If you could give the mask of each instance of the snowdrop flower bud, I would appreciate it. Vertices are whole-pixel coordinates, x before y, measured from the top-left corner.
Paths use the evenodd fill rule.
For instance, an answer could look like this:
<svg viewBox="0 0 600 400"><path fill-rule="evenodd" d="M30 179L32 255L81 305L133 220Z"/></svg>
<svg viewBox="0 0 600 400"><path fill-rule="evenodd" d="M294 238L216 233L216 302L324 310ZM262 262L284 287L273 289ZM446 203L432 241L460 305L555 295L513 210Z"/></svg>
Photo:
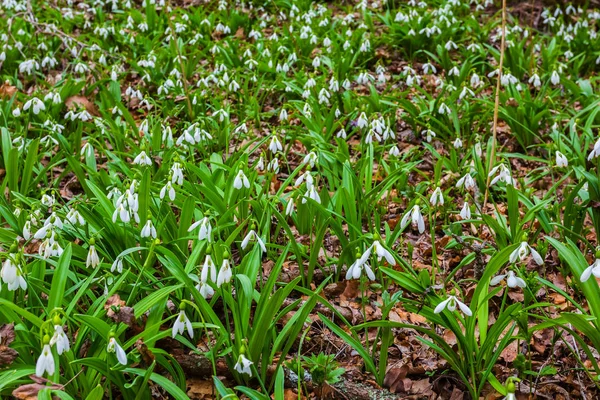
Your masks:
<svg viewBox="0 0 600 400"><path fill-rule="evenodd" d="M273 135L269 146L269 150L274 154L278 152L283 150L282 144L281 143L276 136Z"/></svg>
<svg viewBox="0 0 600 400"><path fill-rule="evenodd" d="M107 347L107 352L110 353L115 353L118 361L119 361L119 363L123 365L127 365L127 356L125 352L121 346L117 343L116 339L112 336L110 336Z"/></svg>
<svg viewBox="0 0 600 400"><path fill-rule="evenodd" d="M234 180L233 184L234 188L239 190L243 187L250 188L250 184L248 179L242 170L240 170Z"/></svg>
<svg viewBox="0 0 600 400"><path fill-rule="evenodd" d="M286 206L285 214L288 216L291 216L294 211L295 206L292 198L289 198L287 203Z"/></svg>
<svg viewBox="0 0 600 400"><path fill-rule="evenodd" d="M553 71L551 75L551 79L550 80L553 85L558 85L560 82L560 76L557 71Z"/></svg>
<svg viewBox="0 0 600 400"><path fill-rule="evenodd" d="M560 152L561 151L556 151L556 163L557 167L567 167L568 165L568 161L565 155Z"/></svg>
<svg viewBox="0 0 600 400"><path fill-rule="evenodd" d="M230 253L226 252L223 256L223 261L217 277L216 283L217 287L221 287L225 283L230 283L232 276L232 272L230 263L228 259Z"/></svg>
<svg viewBox="0 0 600 400"><path fill-rule="evenodd" d="M180 306L180 311L178 316L172 328L172 337L175 338L177 334L182 335L185 329L187 329L188 334L190 338L193 338L193 330L192 325L190 321L184 311L185 307L184 302Z"/></svg>
<svg viewBox="0 0 600 400"><path fill-rule="evenodd" d="M440 206L444 204L444 198L440 188L438 186L433 193L430 198L430 203L434 206L440 205Z"/></svg>
<svg viewBox="0 0 600 400"><path fill-rule="evenodd" d="M456 310L457 305L463 313L467 316L472 316L472 312L468 306L462 302L454 295L450 295L447 299L439 303L434 310L434 313L437 314L441 313L445 308L452 312Z"/></svg>
<svg viewBox="0 0 600 400"><path fill-rule="evenodd" d="M41 354L36 363L36 370L35 374L39 377L41 377L46 373L50 376L54 374L55 370L55 363L49 343L50 339L48 335L45 335L43 340L44 344Z"/></svg>
<svg viewBox="0 0 600 400"><path fill-rule="evenodd" d="M97 252L95 246L95 239L91 238L93 239L90 239L90 245L88 250L88 254L86 260L86 268L90 267L95 267L99 265L100 264L100 260Z"/></svg>
<svg viewBox="0 0 600 400"><path fill-rule="evenodd" d="M209 277L211 281L216 282L217 276L217 272L216 267L214 263L210 254L210 246L206 253L205 261L202 268L201 275L201 282L208 282Z"/></svg>

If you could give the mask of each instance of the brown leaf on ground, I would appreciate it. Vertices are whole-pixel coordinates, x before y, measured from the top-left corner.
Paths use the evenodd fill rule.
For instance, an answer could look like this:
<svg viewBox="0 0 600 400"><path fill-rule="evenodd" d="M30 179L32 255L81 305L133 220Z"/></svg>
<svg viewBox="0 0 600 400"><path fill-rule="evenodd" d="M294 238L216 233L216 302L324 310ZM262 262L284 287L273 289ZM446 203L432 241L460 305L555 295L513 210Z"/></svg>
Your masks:
<svg viewBox="0 0 600 400"><path fill-rule="evenodd" d="M107 316L112 319L116 322L122 322L128 325L128 326L132 326L135 322L135 318L134 309L131 307L125 306L125 301L121 300L119 295L115 294L108 299L104 306L105 310L107 310Z"/></svg>
<svg viewBox="0 0 600 400"><path fill-rule="evenodd" d="M16 399L23 400L37 400L39 391L45 389L58 390L62 390L64 386L57 384L46 385L49 381L47 379L38 377L34 375L29 376L34 382L34 383L23 385L15 389L12 394Z"/></svg>
<svg viewBox="0 0 600 400"><path fill-rule="evenodd" d="M350 280L346 281L346 286L343 293L341 295L342 299L354 299L358 297L359 295L359 280Z"/></svg>
<svg viewBox="0 0 600 400"><path fill-rule="evenodd" d="M79 95L75 95L70 97L65 100L65 104L68 109L83 107L86 111L92 115L96 116L100 115L95 105L88 99L84 96Z"/></svg>
<svg viewBox="0 0 600 400"><path fill-rule="evenodd" d="M11 324L5 324L1 326L0 327L0 344L7 346L11 344L14 341L15 337L14 327L14 323L9 323Z"/></svg>
<svg viewBox="0 0 600 400"><path fill-rule="evenodd" d="M195 378L189 378L187 381L187 394L191 400L208 400L214 398L214 392L213 385L212 381L208 380L201 379Z"/></svg>
<svg viewBox="0 0 600 400"><path fill-rule="evenodd" d="M404 365L400 367L393 367L387 370L384 380L383 386L388 388L393 393L405 393L409 390L412 385L412 381L406 377L409 370L408 365Z"/></svg>
<svg viewBox="0 0 600 400"><path fill-rule="evenodd" d="M518 346L517 341L512 341L508 346L504 348L500 355L500 358L507 362L512 362L516 359L518 352Z"/></svg>
<svg viewBox="0 0 600 400"><path fill-rule="evenodd" d="M10 85L9 81L5 81L0 87L0 97L6 98L10 98L14 95L15 95L17 91L17 87Z"/></svg>

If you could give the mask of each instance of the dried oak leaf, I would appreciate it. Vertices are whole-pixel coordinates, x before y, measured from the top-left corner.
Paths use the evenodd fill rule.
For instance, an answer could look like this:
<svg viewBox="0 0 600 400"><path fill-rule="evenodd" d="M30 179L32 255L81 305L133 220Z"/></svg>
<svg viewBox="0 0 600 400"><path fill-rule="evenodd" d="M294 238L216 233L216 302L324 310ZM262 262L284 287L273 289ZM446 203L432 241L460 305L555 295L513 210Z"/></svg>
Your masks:
<svg viewBox="0 0 600 400"><path fill-rule="evenodd" d="M11 364L18 356L18 352L14 349L7 347L15 340L14 323L1 325L0 328L0 366L5 366Z"/></svg>
<svg viewBox="0 0 600 400"><path fill-rule="evenodd" d="M400 367L392 367L387 371L384 379L383 386L389 388L390 392L395 393L405 393L409 390L412 385L412 380L406 377L409 370L408 364L407 366L406 364Z"/></svg>
<svg viewBox="0 0 600 400"><path fill-rule="evenodd" d="M49 381L47 379L38 377L34 375L29 376L34 382L34 383L23 385L15 389L12 394L16 399L23 400L37 400L39 391L44 389L57 390L62 390L64 386L57 384L51 383L53 384L48 385Z"/></svg>
<svg viewBox="0 0 600 400"><path fill-rule="evenodd" d="M130 326L134 325L135 320L134 308L125 306L126 303L122 300L121 300L119 295L115 294L108 299L104 306L105 310L107 310L107 316L112 319L116 322L122 322Z"/></svg>

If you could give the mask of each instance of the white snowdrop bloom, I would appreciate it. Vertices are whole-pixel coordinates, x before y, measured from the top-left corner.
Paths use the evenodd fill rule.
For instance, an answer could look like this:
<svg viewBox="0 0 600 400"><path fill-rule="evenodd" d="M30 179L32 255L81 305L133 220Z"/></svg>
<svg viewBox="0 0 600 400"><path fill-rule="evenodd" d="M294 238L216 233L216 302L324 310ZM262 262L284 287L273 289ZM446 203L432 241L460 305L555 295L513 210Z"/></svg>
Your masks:
<svg viewBox="0 0 600 400"><path fill-rule="evenodd" d="M282 108L280 113L279 116L279 120L282 121L286 121L288 118L288 114L285 108Z"/></svg>
<svg viewBox="0 0 600 400"><path fill-rule="evenodd" d="M567 167L568 165L568 160L565 155L560 152L561 151L556 151L555 156L556 154L556 163L557 167Z"/></svg>
<svg viewBox="0 0 600 400"><path fill-rule="evenodd" d="M296 180L294 184L295 186L299 186L305 181L306 181L306 185L308 189L313 186L314 180L313 176L311 175L310 171L305 171L304 173L299 176Z"/></svg>
<svg viewBox="0 0 600 400"><path fill-rule="evenodd" d="M461 178L457 181L456 185L457 189L463 187L468 190L476 187L476 183L472 176L468 173Z"/></svg>
<svg viewBox="0 0 600 400"><path fill-rule="evenodd" d="M131 218L130 213L126 207L125 204L127 203L121 203L116 207L114 213L113 211L112 219L113 223L116 223L118 217L120 218L122 222L127 223L129 222Z"/></svg>
<svg viewBox="0 0 600 400"><path fill-rule="evenodd" d="M224 283L229 283L231 280L232 276L232 272L230 263L228 259L224 258L220 269L217 276L216 283L217 287L221 287Z"/></svg>
<svg viewBox="0 0 600 400"><path fill-rule="evenodd" d="M490 186L493 186L497 181L502 181L509 185L515 185L515 181L512 177L509 171L505 164L500 164L491 170L488 176L495 176L490 183Z"/></svg>
<svg viewBox="0 0 600 400"><path fill-rule="evenodd" d="M429 142L431 142L434 137L436 137L436 133L432 130L431 129L427 129L422 132L422 135L426 137L426 141Z"/></svg>
<svg viewBox="0 0 600 400"><path fill-rule="evenodd" d="M181 185L179 186L183 185L184 178L183 171L181 164L178 162L176 162L172 165L171 170L171 175L172 173L171 182L174 184Z"/></svg>
<svg viewBox="0 0 600 400"><path fill-rule="evenodd" d="M19 71L20 73L30 75L40 68L39 63L36 61L32 59L28 60L26 60L20 63L19 66Z"/></svg>
<svg viewBox="0 0 600 400"><path fill-rule="evenodd" d="M267 165L267 171L271 171L277 173L279 172L279 162L278 158L273 158Z"/></svg>
<svg viewBox="0 0 600 400"><path fill-rule="evenodd" d="M541 80L539 76L535 73L529 78L528 83L532 84L533 86L537 88L541 87Z"/></svg>
<svg viewBox="0 0 600 400"><path fill-rule="evenodd" d="M378 258L378 261L381 261L382 258L385 258L387 262L391 265L395 265L397 263L396 262L391 252L386 249L379 241L380 240L375 240L372 245L371 247L375 252Z"/></svg>
<svg viewBox="0 0 600 400"><path fill-rule="evenodd" d="M14 282L18 276L18 268L13 260L10 255L4 262L1 270L0 271L0 276L5 283L10 284Z"/></svg>
<svg viewBox="0 0 600 400"><path fill-rule="evenodd" d="M420 208L418 204L415 204L404 216L401 221L401 228L404 229L409 223L409 221L412 222L413 226L417 226L420 234L425 231L425 226L423 217L420 211Z"/></svg>
<svg viewBox="0 0 600 400"><path fill-rule="evenodd" d="M460 215L461 218L465 220L471 219L471 212L469 204L465 201L459 215Z"/></svg>
<svg viewBox="0 0 600 400"><path fill-rule="evenodd" d="M481 82L480 77L475 73L474 72L470 79L470 84L472 88L476 88L480 86Z"/></svg>
<svg viewBox="0 0 600 400"><path fill-rule="evenodd" d="M263 253L267 253L267 250L263 241L262 240L254 230L250 230L246 236L244 238L241 243L241 248L244 249L246 248L251 240L256 240L260 247Z"/></svg>
<svg viewBox="0 0 600 400"><path fill-rule="evenodd" d="M535 262L540 266L544 263L542 258L540 254L526 242L524 240L518 248L511 253L509 257L509 262L514 263L518 261L524 261L530 253Z"/></svg>
<svg viewBox="0 0 600 400"><path fill-rule="evenodd" d="M247 359L244 354L240 354L237 362L234 366L234 368L238 373L242 374L246 374L250 376L252 376L251 367L252 364L253 366L253 362Z"/></svg>
<svg viewBox="0 0 600 400"><path fill-rule="evenodd" d="M507 285L509 288L513 288L517 287L524 288L527 286L525 281L521 278L515 275L514 271L510 271L506 274L500 274L495 277L490 281L490 285L494 286L500 283L506 276Z"/></svg>
<svg viewBox="0 0 600 400"><path fill-rule="evenodd" d="M592 159L593 158L597 158L600 154L600 139L598 139L594 145L594 146L587 159L588 161Z"/></svg>
<svg viewBox="0 0 600 400"><path fill-rule="evenodd" d="M16 278L14 281L7 283L7 287L9 291L15 291L20 288L23 290L27 290L27 284L20 271L18 271L17 274Z"/></svg>
<svg viewBox="0 0 600 400"><path fill-rule="evenodd" d="M66 215L66 219L73 225L78 224L82 226L85 225L85 220L81 215L75 208L71 208L67 214Z"/></svg>
<svg viewBox="0 0 600 400"><path fill-rule="evenodd" d="M157 232L156 229L153 225L152 221L149 219L144 226L141 231L140 236L143 238L152 237L154 240L157 236Z"/></svg>
<svg viewBox="0 0 600 400"><path fill-rule="evenodd" d="M347 136L346 132L344 128L342 128L337 132L336 137L337 137L341 139L346 139L347 137Z"/></svg>
<svg viewBox="0 0 600 400"><path fill-rule="evenodd" d="M112 263L110 271L113 272L116 270L119 274L122 273L123 269L123 262L122 257L117 257L113 263Z"/></svg>
<svg viewBox="0 0 600 400"><path fill-rule="evenodd" d="M290 198L287 203L286 205L285 212L286 216L291 216L294 211L295 207L295 206L294 202L292 198Z"/></svg>
<svg viewBox="0 0 600 400"><path fill-rule="evenodd" d="M400 151L396 145L393 145L389 152L390 156L397 157L401 156L400 155Z"/></svg>
<svg viewBox="0 0 600 400"><path fill-rule="evenodd" d="M172 337L175 338L178 334L182 335L187 328L187 332L190 338L193 338L193 330L192 325L184 310L181 308L179 314L174 323L172 329Z"/></svg>
<svg viewBox="0 0 600 400"><path fill-rule="evenodd" d="M437 72L437 70L433 64L429 63L426 63L422 65L423 71L424 74L428 74L431 72L432 74L436 74Z"/></svg>
<svg viewBox="0 0 600 400"><path fill-rule="evenodd" d="M504 86L512 85L516 85L518 82L517 78L512 75L513 74L507 73L506 74L502 74L501 79L501 84Z"/></svg>
<svg viewBox="0 0 600 400"><path fill-rule="evenodd" d="M115 353L118 361L119 361L119 363L123 365L127 365L127 357L125 352L121 346L119 345L114 337L110 337L109 342L108 340L107 351L109 353Z"/></svg>
<svg viewBox="0 0 600 400"><path fill-rule="evenodd" d="M443 115L450 114L451 114L451 109L444 103L442 103L439 108L438 111L438 113Z"/></svg>
<svg viewBox="0 0 600 400"><path fill-rule="evenodd" d="M164 199L165 195L168 194L170 201L174 201L176 197L176 192L170 180L164 185L159 194L160 200Z"/></svg>
<svg viewBox="0 0 600 400"><path fill-rule="evenodd" d="M19 107L18 107L14 109L13 109L12 113L13 117L17 118L18 117L21 115L21 111Z"/></svg>
<svg viewBox="0 0 600 400"><path fill-rule="evenodd" d="M459 69L455 66L448 72L448 76L459 76L460 74L460 73Z"/></svg>
<svg viewBox="0 0 600 400"><path fill-rule="evenodd" d="M35 97L26 102L23 107L23 110L27 111L31 108L34 114L37 115L41 112L40 111L45 111L45 106L43 102L39 99Z"/></svg>
<svg viewBox="0 0 600 400"><path fill-rule="evenodd" d="M454 49L454 50L458 48L456 44L453 41L449 40L444 46L447 51L450 51Z"/></svg>
<svg viewBox="0 0 600 400"><path fill-rule="evenodd" d="M138 165L142 165L151 166L152 162L151 158L147 155L145 151L143 151L137 155L133 160L133 164Z"/></svg>
<svg viewBox="0 0 600 400"><path fill-rule="evenodd" d="M214 263L210 254L206 254L205 261L202 268L201 273L201 282L208 282L210 277L210 281L216 282L217 276L217 272L216 267Z"/></svg>
<svg viewBox="0 0 600 400"><path fill-rule="evenodd" d="M305 164L309 164L311 168L315 168L314 167L318 160L317 154L313 151L311 151L304 157L303 162Z"/></svg>
<svg viewBox="0 0 600 400"><path fill-rule="evenodd" d="M550 82L551 80L552 85L558 85L560 82L560 76L557 71L553 71L551 75Z"/></svg>
<svg viewBox="0 0 600 400"><path fill-rule="evenodd" d="M86 268L90 267L95 267L99 265L100 264L100 260L94 244L90 244L88 251L88 254L86 260Z"/></svg>
<svg viewBox="0 0 600 400"><path fill-rule="evenodd" d="M320 204L321 200L315 186L311 186L307 191L303 197L302 200L302 204L306 203L308 198L309 198L315 201Z"/></svg>
<svg viewBox="0 0 600 400"><path fill-rule="evenodd" d="M458 137L454 140L453 145L456 149L462 148L463 144L461 139Z"/></svg>
<svg viewBox="0 0 600 400"><path fill-rule="evenodd" d="M475 95L475 93L470 89L466 86L464 86L459 96L459 99L462 100L468 95L469 95L472 97L476 96Z"/></svg>
<svg viewBox="0 0 600 400"><path fill-rule="evenodd" d="M271 139L271 141L269 145L269 150L274 154L278 152L283 150L282 144L281 143L275 135L273 135Z"/></svg>
<svg viewBox="0 0 600 400"><path fill-rule="evenodd" d="M70 346L68 338L64 332L62 325L54 325L54 333L50 341L50 346L56 345L57 352L60 356L64 352L70 350Z"/></svg>
<svg viewBox="0 0 600 400"><path fill-rule="evenodd" d="M600 278L600 258L596 258L594 262L587 268L585 269L580 278L581 282L585 282L590 278L592 274L597 278Z"/></svg>
<svg viewBox="0 0 600 400"><path fill-rule="evenodd" d="M207 299L211 298L214 294L214 290L208 283L204 282L200 282L197 286L196 284L196 289L200 292L201 296L205 299Z"/></svg>
<svg viewBox="0 0 600 400"><path fill-rule="evenodd" d="M49 344L44 344L41 354L36 363L36 370L35 374L39 377L42 377L46 372L50 376L54 374L55 370L55 363L50 346Z"/></svg>
<svg viewBox="0 0 600 400"><path fill-rule="evenodd" d="M367 259L363 255L352 264L348 270L346 274L346 280L356 279L360 279L361 276L364 270L369 280L373 281L377 278L369 265L366 261Z"/></svg>
<svg viewBox="0 0 600 400"><path fill-rule="evenodd" d="M362 112L359 116L358 120L357 121L357 126L359 129L363 129L364 128L368 125L368 121L366 116L364 112Z"/></svg>
<svg viewBox="0 0 600 400"><path fill-rule="evenodd" d="M468 306L462 302L455 296L451 295L445 300L439 303L434 310L435 314L441 313L445 308L452 312L456 310L457 305L463 313L467 316L472 316L472 312Z"/></svg>
<svg viewBox="0 0 600 400"><path fill-rule="evenodd" d="M198 236L198 240L202 240L207 239L210 243L212 240L212 227L210 221L208 217L205 217L197 221L188 228L188 233L200 226L200 228Z"/></svg>
<svg viewBox="0 0 600 400"><path fill-rule="evenodd" d="M437 187L432 194L430 198L430 203L434 206L440 205L440 206L444 204L444 199L443 194L440 188L441 187Z"/></svg>
<svg viewBox="0 0 600 400"><path fill-rule="evenodd" d="M240 170L236 176L233 183L234 188L238 190L245 186L248 190L250 188L250 184L248 179L242 170Z"/></svg>

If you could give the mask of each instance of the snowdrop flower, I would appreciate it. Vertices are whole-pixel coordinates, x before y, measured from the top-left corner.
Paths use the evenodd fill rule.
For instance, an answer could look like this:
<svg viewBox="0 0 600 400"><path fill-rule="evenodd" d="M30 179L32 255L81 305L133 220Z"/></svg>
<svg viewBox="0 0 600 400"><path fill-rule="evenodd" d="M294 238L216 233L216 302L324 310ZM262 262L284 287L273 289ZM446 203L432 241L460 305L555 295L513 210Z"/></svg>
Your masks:
<svg viewBox="0 0 600 400"><path fill-rule="evenodd" d="M242 170L240 170L234 180L234 181L233 185L235 189L241 189L243 185L245 188L250 188L250 184L248 179Z"/></svg>
<svg viewBox="0 0 600 400"><path fill-rule="evenodd" d="M313 151L312 151L306 155L303 160L304 165L305 164L309 164L311 168L315 168L314 167L317 162L318 158L315 152Z"/></svg>
<svg viewBox="0 0 600 400"><path fill-rule="evenodd" d="M514 271L510 271L506 274L500 274L495 277L490 281L490 285L494 286L498 284L507 276L507 284L509 288L513 288L517 287L524 288L526 287L526 282L521 278L515 275Z"/></svg>
<svg viewBox="0 0 600 400"><path fill-rule="evenodd" d="M458 149L463 147L463 143L461 139L458 136L453 143L454 148Z"/></svg>
<svg viewBox="0 0 600 400"><path fill-rule="evenodd" d="M88 250L88 254L86 260L86 268L90 267L95 267L99 265L100 264L100 260L97 252L95 246L95 241L92 237L92 239L90 239L90 245Z"/></svg>
<svg viewBox="0 0 600 400"><path fill-rule="evenodd" d="M420 206L416 203L404 216L401 221L401 228L404 229L408 224L411 219L412 221L412 226L416 225L418 227L419 233L423 233L425 231L425 227L424 220L420 211Z"/></svg>
<svg viewBox="0 0 600 400"><path fill-rule="evenodd" d="M198 236L198 240L202 240L207 239L210 243L212 240L212 227L210 221L208 217L205 217L198 221L197 221L188 228L188 233L200 226L200 228Z"/></svg>
<svg viewBox="0 0 600 400"><path fill-rule="evenodd" d="M598 139L594 145L593 149L590 153L587 159L588 161L592 159L593 158L597 158L600 154L600 139Z"/></svg>
<svg viewBox="0 0 600 400"><path fill-rule="evenodd" d="M133 164L138 165L144 165L151 166L152 162L151 158L147 155L145 151L143 151L135 157L133 161Z"/></svg>
<svg viewBox="0 0 600 400"><path fill-rule="evenodd" d="M520 261L524 261L530 253L536 263L541 266L544 263L542 258L538 252L533 248L524 240L519 246L519 247L512 252L509 257L509 262L513 263L517 262L517 258Z"/></svg>
<svg viewBox="0 0 600 400"><path fill-rule="evenodd" d="M38 115L40 111L44 111L45 110L45 106L43 102L39 99L35 97L26 102L23 107L23 110L27 111L31 108L34 114Z"/></svg>
<svg viewBox="0 0 600 400"><path fill-rule="evenodd" d="M422 135L426 137L427 142L429 142L430 143L435 136L436 138L436 133L430 129L426 129L426 130L422 132Z"/></svg>
<svg viewBox="0 0 600 400"><path fill-rule="evenodd" d="M461 218L465 220L471 219L471 212L469 204L465 201L459 215L460 215Z"/></svg>
<svg viewBox="0 0 600 400"><path fill-rule="evenodd" d="M568 165L568 160L565 155L560 152L561 151L556 151L556 163L557 167L567 167Z"/></svg>
<svg viewBox="0 0 600 400"><path fill-rule="evenodd" d="M357 127L360 129L362 129L368 125L368 121L366 116L364 112L362 112L359 116L358 120L357 121Z"/></svg>
<svg viewBox="0 0 600 400"><path fill-rule="evenodd" d="M217 277L216 283L217 287L221 287L225 283L230 283L232 276L232 272L229 260L228 261L229 254L227 251L223 256L223 261Z"/></svg>
<svg viewBox="0 0 600 400"><path fill-rule="evenodd" d="M113 263L112 263L110 271L113 272L116 270L118 273L122 273L123 269L123 262L122 257L117 257Z"/></svg>
<svg viewBox="0 0 600 400"><path fill-rule="evenodd" d="M57 352L60 356L64 352L70 350L70 346L68 338L64 332L62 325L61 326L59 321L59 323L54 325L55 330L54 334L50 340L50 346L56 345Z"/></svg>
<svg viewBox="0 0 600 400"><path fill-rule="evenodd" d="M376 239L373 243L371 247L375 252L378 258L378 261L381 261L382 258L385 258L387 262L391 265L395 265L397 263L396 262L391 252L389 251ZM376 233L375 237L377 238L378 236Z"/></svg>
<svg viewBox="0 0 600 400"><path fill-rule="evenodd" d="M558 85L560 82L560 76L557 71L553 71L551 75L551 76L550 80L553 85Z"/></svg>
<svg viewBox="0 0 600 400"><path fill-rule="evenodd" d="M116 339L112 336L109 339L107 347L107 352L110 353L115 353L118 361L119 361L119 363L123 365L127 365L127 356L125 352L121 346L117 343Z"/></svg>
<svg viewBox="0 0 600 400"><path fill-rule="evenodd" d="M475 73L474 72L470 79L470 83L471 87L475 89L476 88L480 86L481 82L481 80L479 76Z"/></svg>
<svg viewBox="0 0 600 400"><path fill-rule="evenodd" d="M81 215L75 208L71 208L67 214L66 215L66 219L73 225L78 224L82 226L85 225L85 220Z"/></svg>
<svg viewBox="0 0 600 400"><path fill-rule="evenodd" d="M295 207L295 206L294 202L292 198L289 198L287 203L286 205L285 212L286 216L291 216L294 211Z"/></svg>
<svg viewBox="0 0 600 400"><path fill-rule="evenodd" d="M444 199L443 194L440 188L438 186L433 193L430 198L430 203L434 206L440 205L440 206L444 204Z"/></svg>
<svg viewBox="0 0 600 400"><path fill-rule="evenodd" d="M210 277L211 281L215 282L217 278L217 274L216 267L209 252L207 252L201 273L201 282L207 282Z"/></svg>
<svg viewBox="0 0 600 400"><path fill-rule="evenodd" d="M282 144L281 143L275 135L273 135L269 146L269 150L274 154L278 152L283 150Z"/></svg>
<svg viewBox="0 0 600 400"><path fill-rule="evenodd" d="M250 230L247 235L246 235L242 241L241 246L242 249L245 249L253 238L256 240L260 247L263 253L267 252L264 242L262 240L254 230Z"/></svg>
<svg viewBox="0 0 600 400"><path fill-rule="evenodd" d="M123 203L118 205L113 213L112 220L115 224L118 216L120 218L122 222L127 223L130 221L130 214L126 207L125 208L125 203Z"/></svg>
<svg viewBox="0 0 600 400"><path fill-rule="evenodd" d="M178 316L172 328L172 337L175 338L177 334L182 335L185 329L187 329L188 334L190 338L193 338L193 330L192 325L190 321L185 313L184 308L185 308L183 303L180 307L180 311Z"/></svg>
<svg viewBox="0 0 600 400"><path fill-rule="evenodd" d="M529 78L528 82L531 84L533 84L533 86L537 88L541 87L541 81L540 77L536 74L535 73Z"/></svg>
<svg viewBox="0 0 600 400"><path fill-rule="evenodd" d="M581 282L585 282L590 278L592 274L597 278L600 278L600 253L598 252L597 252L595 261L587 268L585 269L580 278Z"/></svg>
<svg viewBox="0 0 600 400"><path fill-rule="evenodd" d="M153 225L152 221L149 218L146 223L142 229L140 236L143 238L152 237L154 240L157 236L157 232L156 229Z"/></svg>
<svg viewBox="0 0 600 400"><path fill-rule="evenodd" d="M251 368L250 368L253 363L253 362L247 359L243 353L239 355L238 360L234 367L234 368L238 373L242 374L246 374L250 376L252 376Z"/></svg>
<svg viewBox="0 0 600 400"><path fill-rule="evenodd" d="M307 191L303 197L302 200L302 204L306 204L308 198L309 198L315 201L320 204L321 200L317 191L315 188L315 186L311 186Z"/></svg>
<svg viewBox="0 0 600 400"><path fill-rule="evenodd" d="M5 283L10 284L14 282L17 278L18 274L18 268L16 264L12 259L10 255L4 262L1 270L0 271L0 276Z"/></svg>
<svg viewBox="0 0 600 400"><path fill-rule="evenodd" d="M164 199L165 195L168 193L170 201L174 201L176 197L176 192L170 180L166 184L161 190L159 194L161 200Z"/></svg>
<svg viewBox="0 0 600 400"><path fill-rule="evenodd" d="M296 180L294 184L296 186L300 186L305 180L306 182L306 187L310 189L313 185L314 181L314 179L310 172L311 171L305 171L304 173L299 176Z"/></svg>
<svg viewBox="0 0 600 400"><path fill-rule="evenodd" d="M357 254L357 259L350 267L347 272L346 276L346 280L359 279L364 271L366 274L369 280L373 281L376 280L376 277L369 265L367 261L371 254L373 246L371 246L363 255Z"/></svg>
<svg viewBox="0 0 600 400"><path fill-rule="evenodd" d="M461 178L457 181L456 186L458 188L460 188L464 186L464 188L468 190L473 188L477 185L475 181L469 173L467 173Z"/></svg>
<svg viewBox="0 0 600 400"><path fill-rule="evenodd" d="M500 164L491 170L488 176L496 175L489 184L492 186L498 181L502 181L509 185L514 185L515 181L510 174L510 172L504 164Z"/></svg>
<svg viewBox="0 0 600 400"><path fill-rule="evenodd" d="M393 145L389 152L390 156L397 157L401 156L400 155L400 151L396 145Z"/></svg>
<svg viewBox="0 0 600 400"><path fill-rule="evenodd" d="M456 310L457 305L463 313L467 316L472 316L472 312L468 306L462 302L454 295L450 295L447 299L439 303L434 310L434 313L437 314L441 313L445 308L452 312Z"/></svg>
<svg viewBox="0 0 600 400"><path fill-rule="evenodd" d="M48 207L52 207L55 201L54 197L50 195L44 194L43 196L42 194L41 202L44 206Z"/></svg>
<svg viewBox="0 0 600 400"><path fill-rule="evenodd" d="M50 376L54 374L55 370L55 363L49 343L50 340L46 334L44 340L45 343L42 350L41 354L36 363L36 371L35 373L38 377L42 377L46 373Z"/></svg>

